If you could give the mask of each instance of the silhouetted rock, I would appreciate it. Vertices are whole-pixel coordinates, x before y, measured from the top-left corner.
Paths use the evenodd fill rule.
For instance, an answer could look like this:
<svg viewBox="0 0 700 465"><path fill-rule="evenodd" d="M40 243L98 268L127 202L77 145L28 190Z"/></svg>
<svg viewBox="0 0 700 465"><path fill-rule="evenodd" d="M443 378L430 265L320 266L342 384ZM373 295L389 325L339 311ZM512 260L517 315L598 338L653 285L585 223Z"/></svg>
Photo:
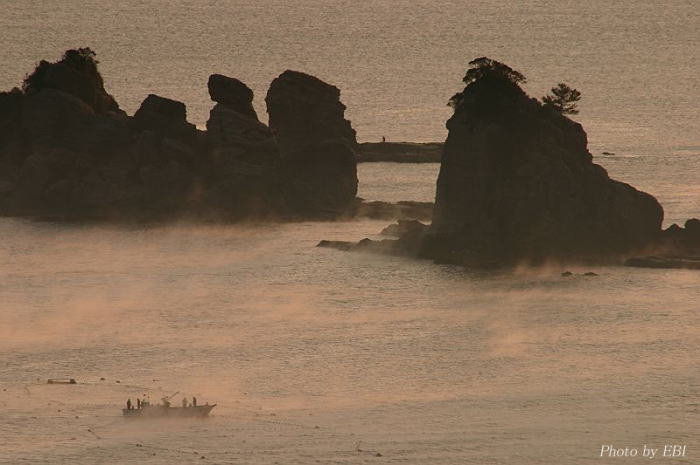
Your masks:
<svg viewBox="0 0 700 465"><path fill-rule="evenodd" d="M662 233L655 245L655 252L660 253L674 255L683 255L696 254L700 255L700 220L694 218L686 221L683 227L673 224Z"/></svg>
<svg viewBox="0 0 700 465"><path fill-rule="evenodd" d="M197 134L195 126L186 120L186 108L184 103L153 94L149 94L135 114L134 113L133 121L136 128L141 131L148 130L154 131L162 137L176 139L191 145L196 145Z"/></svg>
<svg viewBox="0 0 700 465"><path fill-rule="evenodd" d="M356 153L357 147L355 132L344 116L345 107L340 101L340 90L310 75L294 71L286 71L272 82L266 97L270 126L276 136L281 156L280 166L283 183L284 195L291 209L306 215L337 216L346 211L355 198L357 191Z"/></svg>
<svg viewBox="0 0 700 465"><path fill-rule="evenodd" d="M24 101L22 112L21 127L34 148L45 147L52 148L57 146L72 145L81 134L83 124L95 116L94 110L80 99L72 95L59 90L51 89L45 89L26 97Z"/></svg>
<svg viewBox="0 0 700 465"><path fill-rule="evenodd" d="M345 107L340 103L338 89L302 73L287 72L274 81L268 96L271 119L278 123L278 139L272 130L259 121L253 107L253 93L241 80L213 74L207 83L211 97L216 102L204 133L188 122L184 103L150 93L132 118L126 115L106 91L91 49L69 50L57 63L41 62L25 81L24 89L0 93L0 214L81 218L150 219L183 214L209 218L236 219L266 216L295 219L357 215L356 188L355 133L343 116ZM285 147L282 160L280 146Z"/></svg>
<svg viewBox="0 0 700 465"><path fill-rule="evenodd" d="M350 251L355 247L356 243L345 241L335 241L321 240L317 245L317 247L327 248L331 248L343 251Z"/></svg>
<svg viewBox="0 0 700 465"><path fill-rule="evenodd" d="M643 248L659 235L664 212L655 198L624 183L610 179L605 169L593 163L587 148L587 137L581 125L531 99L513 82L488 76L468 85L459 96L454 114L447 123L449 133L443 152L432 225L422 252L423 256L449 262L470 265L510 264L522 261L536 263L549 259L587 259L606 260L623 257Z"/></svg>
<svg viewBox="0 0 700 465"><path fill-rule="evenodd" d="M638 257L634 257L626 261L626 266L637 266L659 268L688 268L693 269L700 268L697 264L700 259L700 220L694 218L686 221L684 227L674 224L662 232L658 238L646 247Z"/></svg>
<svg viewBox="0 0 700 465"><path fill-rule="evenodd" d="M399 241L386 239L379 241L374 241L368 238L365 238L356 243L344 241L333 241L323 240L318 243L316 247L330 248L342 251L360 251L385 254L390 255L403 255L405 252Z"/></svg>
<svg viewBox="0 0 700 465"><path fill-rule="evenodd" d="M97 69L97 63L94 52L88 48L67 50L60 61L52 63L43 60L39 63L34 72L25 79L24 89L28 96L46 89L58 90L69 94L79 99L97 113L120 112L119 106L112 96L107 93L104 87L102 76Z"/></svg>
<svg viewBox="0 0 700 465"><path fill-rule="evenodd" d="M209 158L210 162L206 175L208 202L230 212L235 211L238 216L265 216L280 209L278 166L279 151L271 130L257 119L257 115L253 109L253 92L239 80L219 75L211 75L208 83L210 94L213 100L218 102L210 112L210 118L207 123L207 135L210 152Z"/></svg>
<svg viewBox="0 0 700 465"><path fill-rule="evenodd" d="M208 89L211 99L216 102L223 104L244 115L248 116L257 120L258 118L252 104L254 95L252 90L240 80L218 74L214 74L209 77L208 84Z"/></svg>
<svg viewBox="0 0 700 465"><path fill-rule="evenodd" d="M150 219L172 214L187 204L197 173L195 165L201 153L202 140L196 129L185 120L186 109L182 103L149 95L134 119L121 112L105 90L93 55L89 48L66 52L63 59L56 63L41 62L25 82L25 93L17 90L0 95L0 214L60 218L112 218L119 219L142 218Z"/></svg>
<svg viewBox="0 0 700 465"><path fill-rule="evenodd" d="M383 235L398 237L404 237L413 234L423 234L428 230L429 226L416 220L399 220L398 222L390 225L383 229L380 234Z"/></svg>

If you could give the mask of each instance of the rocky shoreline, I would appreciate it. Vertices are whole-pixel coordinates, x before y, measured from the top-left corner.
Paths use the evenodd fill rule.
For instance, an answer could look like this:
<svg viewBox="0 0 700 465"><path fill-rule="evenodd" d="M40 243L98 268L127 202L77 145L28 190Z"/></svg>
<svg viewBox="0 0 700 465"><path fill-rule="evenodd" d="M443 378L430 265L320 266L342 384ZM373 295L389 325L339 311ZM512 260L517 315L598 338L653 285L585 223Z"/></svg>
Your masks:
<svg viewBox="0 0 700 465"><path fill-rule="evenodd" d="M0 215L68 220L125 221L158 221L184 218L205 221L336 219L357 216L401 218L414 213L425 219L433 205L414 206L379 202L369 203L357 198L357 155L360 150L354 129L344 115L346 106L341 102L339 89L301 71L285 71L272 82L265 98L270 125L261 122L252 104L254 96L252 90L238 79L217 74L211 75L206 85L214 105L204 132L187 121L187 109L182 102L155 94L148 95L133 116L127 115L106 89L93 51L86 48L66 51L57 62L41 61L20 88L0 93Z"/></svg>
<svg viewBox="0 0 700 465"><path fill-rule="evenodd" d="M508 66L485 57L472 61L464 79L466 86L449 101L455 112L447 122L448 135L445 143L358 143L337 87L305 73L287 70L273 80L265 98L269 124L262 123L253 106L254 92L241 80L213 73L206 84L213 104L205 132L188 122L184 103L151 93L131 117L106 90L94 52L87 48L67 51L57 62L41 61L22 86L0 94L0 215L66 220L125 221L156 221L185 218L200 221L292 221L367 218L402 221L384 232L397 238L353 243L321 241L322 246L400 254L471 267L505 267L559 262L611 263L660 268L696 268L700 251L700 219L662 230L663 208L653 196L609 177L605 169L593 162L583 127L565 115L573 105L547 96L541 101L526 94L520 86L526 77ZM357 197L357 163L369 161L440 163L435 202L367 202Z"/></svg>
<svg viewBox="0 0 700 465"><path fill-rule="evenodd" d="M634 266L695 268L700 251L700 221L692 219L682 228L676 225L662 231L663 208L653 196L624 183L610 178L604 168L594 163L587 146L587 136L581 125L567 117L564 109L574 107L547 97L540 101L527 95L520 86L526 77L504 64L482 57L471 62L464 79L466 87L450 100L455 112L447 122L448 136L442 150L435 205L431 225L399 223L391 228L398 238L375 241L366 238L356 243L322 241L318 246L404 255L475 268L508 268L522 265L537 266L550 263L623 264Z"/></svg>

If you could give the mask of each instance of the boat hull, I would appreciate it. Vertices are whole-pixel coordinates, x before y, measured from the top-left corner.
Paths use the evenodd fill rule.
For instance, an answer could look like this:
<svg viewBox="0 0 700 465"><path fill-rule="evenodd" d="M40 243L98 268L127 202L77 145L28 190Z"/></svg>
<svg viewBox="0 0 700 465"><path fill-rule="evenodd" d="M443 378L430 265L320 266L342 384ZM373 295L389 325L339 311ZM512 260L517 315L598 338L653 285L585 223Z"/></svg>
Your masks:
<svg viewBox="0 0 700 465"><path fill-rule="evenodd" d="M123 416L127 418L198 418L207 417L216 404L192 407L167 407L159 405L153 406L148 406L138 409L122 409Z"/></svg>

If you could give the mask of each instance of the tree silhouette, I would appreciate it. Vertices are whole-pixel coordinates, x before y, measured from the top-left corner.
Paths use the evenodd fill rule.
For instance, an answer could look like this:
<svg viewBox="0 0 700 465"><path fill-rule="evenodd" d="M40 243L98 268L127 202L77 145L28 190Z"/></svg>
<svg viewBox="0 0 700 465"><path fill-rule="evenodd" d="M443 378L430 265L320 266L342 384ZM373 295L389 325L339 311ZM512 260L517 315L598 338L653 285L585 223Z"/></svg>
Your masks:
<svg viewBox="0 0 700 465"><path fill-rule="evenodd" d="M525 83L526 79L524 75L505 64L486 57L480 57L469 62L470 67L463 78L463 82L468 85L476 81L485 77L504 79L516 84Z"/></svg>
<svg viewBox="0 0 700 465"><path fill-rule="evenodd" d="M578 114L577 103L581 98L581 93L577 90L564 83L559 83L558 85L550 90L550 93L542 98L544 105L562 114Z"/></svg>
<svg viewBox="0 0 700 465"><path fill-rule="evenodd" d="M469 67L462 81L468 86L481 81L485 83L489 80L489 86L493 88L502 90L515 88L519 89L519 84L527 82L524 75L505 64L487 57L480 57L469 62ZM463 101L466 90L465 90L454 95L447 104L455 109L460 107Z"/></svg>
<svg viewBox="0 0 700 465"><path fill-rule="evenodd" d="M54 64L50 63L45 60L41 60L32 73L25 76L22 88L26 93L31 93L36 92L46 87L47 75L50 67L56 64L64 65L78 72L87 73L93 76L102 84L101 76L97 70L97 64L99 63L96 59L96 55L94 51L88 47L83 48L71 49L66 51L60 60Z"/></svg>

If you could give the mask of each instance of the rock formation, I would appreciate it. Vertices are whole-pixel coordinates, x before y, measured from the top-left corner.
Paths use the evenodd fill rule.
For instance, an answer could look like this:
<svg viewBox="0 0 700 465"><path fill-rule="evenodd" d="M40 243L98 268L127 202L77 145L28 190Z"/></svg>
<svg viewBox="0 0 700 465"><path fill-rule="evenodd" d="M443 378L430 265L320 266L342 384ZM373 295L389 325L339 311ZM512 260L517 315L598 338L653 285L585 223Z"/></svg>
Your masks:
<svg viewBox="0 0 700 465"><path fill-rule="evenodd" d="M236 211L239 216L259 216L269 214L275 210L279 211L279 178L278 174L279 150L271 130L259 121L253 106L253 92L243 83L236 79L216 74L209 77L208 86L211 99L217 103L211 111L207 127L207 135L210 148L209 165L206 171L206 184L212 187L208 191L209 203L225 209L231 205L236 205Z"/></svg>
<svg viewBox="0 0 700 465"><path fill-rule="evenodd" d="M605 169L594 163L587 147L587 137L581 125L568 118L555 108L528 97L518 84L526 79L520 73L498 62L484 58L474 61L465 78L466 88L451 99L455 114L447 122L449 134L443 149L431 226L414 221L397 223L384 230L382 234L398 236L396 240L375 241L364 239L358 243L323 241L318 246L414 256L473 267L507 267L519 264L540 264L552 261L572 261L620 264L624 261L631 266L700 268L700 220L689 220L683 229L675 225L662 232L663 210L655 198L624 183L610 179Z"/></svg>
<svg viewBox="0 0 700 465"><path fill-rule="evenodd" d="M67 51L57 63L42 61L25 80L23 88L0 93L0 215L31 216L80 219L150 220L182 215L230 220L257 217L296 218L331 218L364 215L391 217L426 213L433 205L365 204L355 197L357 189L355 132L344 117L345 106L340 102L338 89L311 76L294 72L284 72L272 85L267 100L275 132L259 121L253 106L253 91L239 80L214 73L208 80L208 90L214 103L205 133L188 122L184 103L150 93L132 117L122 111L114 98L106 92L93 52L88 48Z"/></svg>
<svg viewBox="0 0 700 465"><path fill-rule="evenodd" d="M127 116L105 89L93 52L88 49L68 50L57 63L40 62L35 71L26 78L23 91L16 90L0 95L0 214L9 215L73 218L153 219L181 212L187 205L197 177L196 167L206 148L203 136L194 126L186 121L186 109L183 103L150 94L133 117Z"/></svg>
<svg viewBox="0 0 700 465"><path fill-rule="evenodd" d="M130 161L122 159L130 144L130 132L126 115L119 108L116 102L105 90L90 49L69 50L57 63L40 62L35 71L24 80L23 92L17 89L0 95L0 179L3 186L0 190L0 213L22 215L42 213L61 216L69 214L81 216L97 206L106 210L124 202L135 192L119 187L125 176L124 168Z"/></svg>
<svg viewBox="0 0 700 465"><path fill-rule="evenodd" d="M693 218L686 221L684 227L674 224L662 232L658 238L644 250L642 255L628 259L625 263L628 266L659 268L677 268L700 269L700 219Z"/></svg>
<svg viewBox="0 0 700 465"><path fill-rule="evenodd" d="M28 75L24 84L24 90L28 96L46 89L54 89L71 95L79 99L97 113L120 112L119 106L112 96L108 94L104 88L103 80L97 69L98 63L95 59L95 53L89 48L80 48L66 51L61 60L52 63L42 60L32 74Z"/></svg>
<svg viewBox="0 0 700 465"><path fill-rule="evenodd" d="M281 161L280 166L284 192L290 208L305 215L336 216L346 210L355 198L357 191L356 151L358 147L355 132L344 116L345 107L340 100L340 90L310 75L294 71L285 71L272 82L266 98L270 127L276 136L280 151Z"/></svg>
<svg viewBox="0 0 700 465"><path fill-rule="evenodd" d="M432 223L421 252L423 256L449 262L478 265L525 262L538 263L550 259L604 259L624 256L643 248L659 235L664 212L655 198L624 183L610 179L605 169L594 163L587 149L587 137L581 125L528 97L516 83L496 74L486 74L467 86L455 99L455 112L447 123L449 134L444 147Z"/></svg>

